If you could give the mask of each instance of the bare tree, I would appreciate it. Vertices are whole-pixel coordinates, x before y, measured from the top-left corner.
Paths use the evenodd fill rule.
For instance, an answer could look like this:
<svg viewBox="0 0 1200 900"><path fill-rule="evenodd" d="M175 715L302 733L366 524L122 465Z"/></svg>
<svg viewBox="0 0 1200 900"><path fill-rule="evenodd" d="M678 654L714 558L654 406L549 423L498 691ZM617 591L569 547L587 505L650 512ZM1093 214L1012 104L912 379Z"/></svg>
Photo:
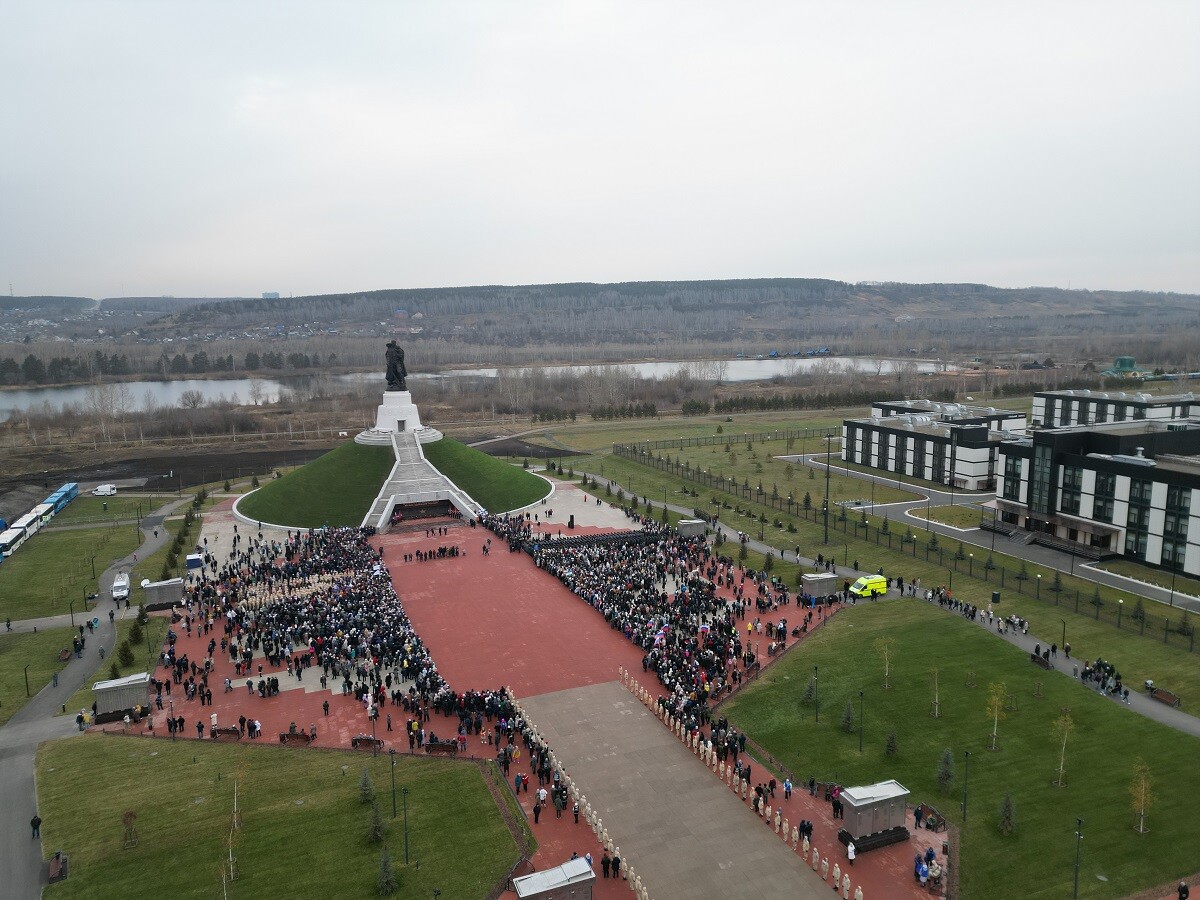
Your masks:
<svg viewBox="0 0 1200 900"><path fill-rule="evenodd" d="M1005 717L1005 706L1007 691L1004 683L990 683L986 705L989 717L993 719L993 729L990 739L989 749L994 751L999 749L998 744L998 722Z"/></svg>
<svg viewBox="0 0 1200 900"><path fill-rule="evenodd" d="M1143 834L1149 830L1145 824L1146 816L1154 801L1152 790L1151 773L1149 765L1139 758L1135 763L1133 778L1129 789L1133 811L1138 815L1137 832Z"/></svg>
<svg viewBox="0 0 1200 900"><path fill-rule="evenodd" d="M888 637L877 639L874 643L874 647L877 653L882 659L884 666L884 672L883 687L885 690L890 689L890 658L895 639Z"/></svg>
<svg viewBox="0 0 1200 900"><path fill-rule="evenodd" d="M1073 727L1073 721L1069 713L1064 713L1054 722L1053 729L1061 743L1060 762L1054 784L1059 787L1066 787L1065 766L1065 755L1069 738Z"/></svg>

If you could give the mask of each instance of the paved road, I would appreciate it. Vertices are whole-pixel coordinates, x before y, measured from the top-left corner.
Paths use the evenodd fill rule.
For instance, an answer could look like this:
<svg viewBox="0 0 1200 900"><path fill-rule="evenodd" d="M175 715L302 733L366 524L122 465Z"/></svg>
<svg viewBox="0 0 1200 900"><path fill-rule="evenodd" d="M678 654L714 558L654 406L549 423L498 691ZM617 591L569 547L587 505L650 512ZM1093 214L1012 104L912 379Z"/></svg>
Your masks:
<svg viewBox="0 0 1200 900"><path fill-rule="evenodd" d="M128 607L117 610L111 598L111 586L116 575L134 565L134 553L114 563L100 575L98 586L99 599L89 612L102 621L96 633L89 637L82 659L73 658L58 675L58 683L45 685L0 731L0 857L5 864L3 896L15 900L37 900L45 882L46 869L41 842L32 839L29 822L35 811L36 797L34 771L36 749L42 741L78 733L74 715L57 715L69 697L91 679L100 665L99 651L103 647L106 657L110 657L115 643L115 626L108 622L108 613L111 609L118 618L135 615ZM171 501L143 520L143 542L136 552L139 559L167 544L167 531L160 529L156 537L154 530L164 517L190 502L190 497ZM14 622L12 631L19 632L71 625L70 614ZM81 612L76 614L76 624L85 621Z"/></svg>
<svg viewBox="0 0 1200 900"><path fill-rule="evenodd" d="M1135 693L1136 686L1130 686L1130 703L1128 708L1133 712L1188 734L1200 737L1200 718L1158 702L1143 693ZM1045 648L1058 640L1057 635L1017 634L1009 633L1001 637L992 627L989 632L1030 653L1038 642ZM787 552L760 541L748 535L747 548L761 553L774 552L789 560L808 566L817 566L814 559ZM1067 665L1064 657L1060 656L1055 672L1061 677L1073 677L1072 666ZM674 512L688 516L693 515L693 507L667 503L669 508ZM841 567L836 569L837 573L851 579L867 573ZM718 530L736 543L736 530L722 523ZM608 483L615 489L622 487L617 481L609 481L601 477L594 476L599 483ZM889 599L900 600L899 596L894 590L889 593ZM1092 690L1078 681L1080 690Z"/></svg>
<svg viewBox="0 0 1200 900"><path fill-rule="evenodd" d="M1121 576L1089 565L1088 561L1059 550L1035 544L1011 542L1006 536L978 530L965 530L931 521L928 527L938 534L983 550L993 550L1101 585L1110 587L1150 600L1200 613L1200 598ZM927 486L832 465L831 470L866 482L911 490L926 495L924 500L875 505L874 513L884 508L890 516L898 516L925 506L978 505L994 500L995 494L988 492L940 491ZM822 471L826 468L823 454L781 457ZM921 527L926 527L925 520L920 519Z"/></svg>

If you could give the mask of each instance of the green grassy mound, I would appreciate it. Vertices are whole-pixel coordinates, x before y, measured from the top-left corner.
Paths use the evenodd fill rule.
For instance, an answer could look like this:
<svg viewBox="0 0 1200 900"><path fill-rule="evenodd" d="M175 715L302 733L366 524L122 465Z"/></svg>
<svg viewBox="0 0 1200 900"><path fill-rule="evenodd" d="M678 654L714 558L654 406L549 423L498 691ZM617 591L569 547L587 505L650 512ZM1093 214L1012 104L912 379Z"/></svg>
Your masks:
<svg viewBox="0 0 1200 900"><path fill-rule="evenodd" d="M550 485L542 479L526 471L448 438L422 446L423 451L428 461L443 474L491 512L503 512L519 508L535 502L550 493Z"/></svg>
<svg viewBox="0 0 1200 900"><path fill-rule="evenodd" d="M71 878L45 889L47 898L172 897L222 897L222 860L227 868L235 779L242 826L233 839L238 876L229 897L260 898L294 895L308 897L375 897L381 847L368 841L372 807L360 801L359 784L363 769L368 768L386 828L385 838L398 884L397 897L431 897L437 887L443 900L475 900L486 895L519 854L477 766L397 755L395 774L398 813L401 788L407 788L409 866L405 866L404 817L392 818L390 759L384 755L282 749L264 739L258 747L90 735L43 744L37 756L38 810L43 819L43 846L49 852L62 847L71 857ZM134 810L139 841L136 849L124 850L122 814Z"/></svg>
<svg viewBox="0 0 1200 900"><path fill-rule="evenodd" d="M911 791L910 803L929 802L961 827L965 751L970 751L968 821L963 828L960 889L963 898L998 896L1032 898L1069 897L1074 869L1076 817L1085 819L1080 881L1081 897L1122 897L1195 871L1193 798L1200 789L1200 741L1145 718L1063 676L1033 667L1025 654L974 624L922 601L906 600L848 608L768 671L759 682L724 708L728 717L801 779L813 776L855 786L895 778ZM1145 834L1138 834L1129 791L1138 757L1151 767L1154 799ZM986 706L991 684L1002 684L1017 706L998 722L999 751L987 750L993 723ZM1066 750L1067 788L1053 786L1062 746L1053 725L1068 706L1074 726ZM951 748L956 774L948 792L940 789L935 776L944 748ZM1017 831L1009 836L1001 835L999 808L1006 791L1015 802ZM802 699L815 666L819 668L820 723L815 723L815 707ZM884 661L876 641L891 637L889 689L883 689ZM941 718L931 717L934 669L938 671ZM863 753L859 753L859 691L863 691ZM886 756L887 735L896 733L898 753ZM841 728L848 704L854 721L847 732ZM966 687L966 672L974 672L975 687ZM1072 665L1059 654L1058 667ZM1040 680L1043 697L1033 696Z"/></svg>
<svg viewBox="0 0 1200 900"><path fill-rule="evenodd" d="M394 452L390 446L370 446L357 444L351 441L286 475L265 485L240 502L238 509L245 516L265 522L293 527L358 526L368 511L395 462Z"/></svg>

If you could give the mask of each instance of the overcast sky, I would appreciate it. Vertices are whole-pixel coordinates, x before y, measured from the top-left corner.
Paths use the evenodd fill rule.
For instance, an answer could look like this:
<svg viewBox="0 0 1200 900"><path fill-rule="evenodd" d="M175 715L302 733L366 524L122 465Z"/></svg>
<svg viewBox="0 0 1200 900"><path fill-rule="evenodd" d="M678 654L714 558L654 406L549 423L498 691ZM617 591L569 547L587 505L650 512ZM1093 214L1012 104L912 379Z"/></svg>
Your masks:
<svg viewBox="0 0 1200 900"><path fill-rule="evenodd" d="M323 2L319 3L0 0L0 280L18 294L227 296L474 284L800 276L851 280L968 281L1002 285L1200 291L1200 3L1194 2L748 2Z"/></svg>

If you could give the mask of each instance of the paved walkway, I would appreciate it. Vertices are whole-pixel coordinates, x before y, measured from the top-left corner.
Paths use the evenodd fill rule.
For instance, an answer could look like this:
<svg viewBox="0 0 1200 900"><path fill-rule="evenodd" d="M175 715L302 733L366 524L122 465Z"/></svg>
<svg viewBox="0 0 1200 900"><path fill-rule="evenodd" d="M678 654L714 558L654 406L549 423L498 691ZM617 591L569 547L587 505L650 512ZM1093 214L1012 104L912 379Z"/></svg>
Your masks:
<svg viewBox="0 0 1200 900"><path fill-rule="evenodd" d="M1200 736L1200 718L1176 708L1169 707L1135 690L1137 686L1131 685L1129 710L1188 734ZM1010 631L1004 635L999 635L993 626L988 631L1030 653L1037 643L1046 648L1059 639L1055 636L1023 635ZM773 552L783 555L778 548L748 536L747 545L750 549L762 553ZM1061 675L1072 678L1073 664L1068 665L1064 655L1060 654L1055 671ZM797 556L793 553L790 558L800 564L815 567L815 560L809 557ZM844 567L837 569L838 574L853 579L864 573ZM668 504L672 511L682 514L692 515L692 508ZM598 478L601 484L611 484L614 490L621 486L616 482ZM890 590L888 599L900 599L895 591ZM722 525L729 537L734 534L733 529ZM1080 690L1092 690L1081 683Z"/></svg>
<svg viewBox="0 0 1200 900"><path fill-rule="evenodd" d="M689 900L700 897L788 897L809 900L828 896L829 891L775 833L763 825L728 787L723 786L620 682L611 682L545 694L522 701L530 718L600 816L627 865L631 865L656 900Z"/></svg>
<svg viewBox="0 0 1200 900"><path fill-rule="evenodd" d="M1063 551L1036 544L1013 543L1004 536L977 529L961 529L931 520L907 516L940 535L983 550L994 550L1054 570L1164 604L1200 613L1200 598L1126 577L1094 567L1087 560ZM890 515L905 514L924 506L971 505L990 502L996 495L990 492L941 491L920 483L904 482L893 477L872 474L832 465L839 475L853 477L865 482L904 488L924 494L927 499L886 505ZM782 456L777 458L793 461L821 471L825 469L824 454L807 454L803 456Z"/></svg>
<svg viewBox="0 0 1200 900"><path fill-rule="evenodd" d="M103 647L106 658L112 654L116 628L108 622L108 611L122 618L134 615L127 607L117 611L111 597L112 582L119 572L128 570L134 563L133 553L104 570L98 580L98 600L88 613L99 618L101 623L95 634L90 636L81 660L72 656L66 667L59 673L57 686L48 683L0 730L0 857L5 864L3 896L19 900L33 900L40 897L46 874L45 858L56 848L43 848L41 842L32 840L29 822L36 808L34 766L37 747L43 741L78 733L73 714L58 715L67 699L78 689L93 679L101 664L99 652ZM13 633L71 625L70 614L13 622ZM143 542L136 552L140 559L167 543L167 532L161 528L156 538L151 519L143 519ZM191 500L187 498L167 503L154 513L157 522ZM76 623L84 621L82 611L76 614Z"/></svg>

